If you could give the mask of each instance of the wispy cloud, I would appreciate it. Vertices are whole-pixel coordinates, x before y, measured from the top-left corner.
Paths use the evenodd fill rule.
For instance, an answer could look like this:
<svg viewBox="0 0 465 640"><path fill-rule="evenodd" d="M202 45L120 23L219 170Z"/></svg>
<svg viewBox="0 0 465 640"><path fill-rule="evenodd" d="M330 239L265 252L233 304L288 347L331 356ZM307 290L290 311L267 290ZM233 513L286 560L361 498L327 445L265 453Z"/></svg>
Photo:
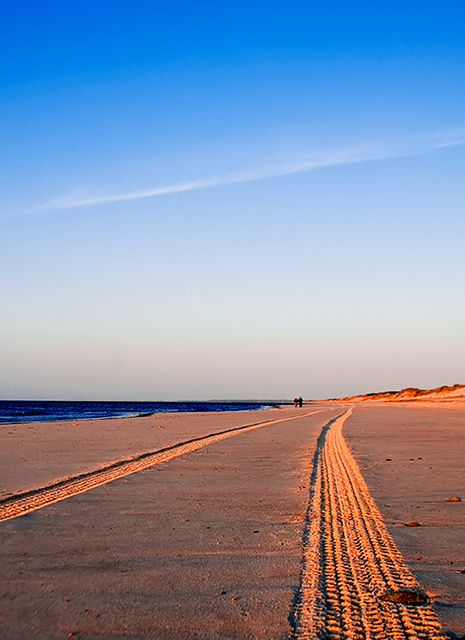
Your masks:
<svg viewBox="0 0 465 640"><path fill-rule="evenodd" d="M108 203L127 201L235 184L280 177L330 167L420 155L444 148L465 144L464 131L449 133L438 133L413 137L394 143L326 150L318 153L313 153L304 160L282 164L266 165L258 168L232 172L227 174L219 175L161 186L150 189L119 194L88 197L68 196L53 200L28 211L35 212L68 209Z"/></svg>

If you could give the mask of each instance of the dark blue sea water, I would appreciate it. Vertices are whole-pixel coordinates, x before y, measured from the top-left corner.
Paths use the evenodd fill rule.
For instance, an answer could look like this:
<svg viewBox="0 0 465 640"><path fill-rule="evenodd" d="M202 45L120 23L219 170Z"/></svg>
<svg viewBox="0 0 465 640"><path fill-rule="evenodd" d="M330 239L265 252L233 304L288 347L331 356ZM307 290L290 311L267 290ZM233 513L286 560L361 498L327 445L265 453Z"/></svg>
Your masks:
<svg viewBox="0 0 465 640"><path fill-rule="evenodd" d="M261 401L241 402L226 401L192 402L138 402L116 401L0 401L0 423L15 422L71 420L97 418L122 417L164 412L209 412L255 410L272 407L274 402Z"/></svg>

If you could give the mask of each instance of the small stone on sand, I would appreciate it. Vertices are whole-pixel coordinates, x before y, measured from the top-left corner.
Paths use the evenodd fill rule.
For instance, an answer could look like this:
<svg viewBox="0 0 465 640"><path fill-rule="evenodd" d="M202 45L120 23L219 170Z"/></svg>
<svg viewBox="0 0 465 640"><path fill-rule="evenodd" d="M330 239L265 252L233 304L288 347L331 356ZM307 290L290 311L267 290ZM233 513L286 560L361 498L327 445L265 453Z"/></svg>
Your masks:
<svg viewBox="0 0 465 640"><path fill-rule="evenodd" d="M380 596L380 600L393 603L397 603L415 605L422 605L427 603L428 597L425 593L418 589L402 589L394 591L389 591Z"/></svg>

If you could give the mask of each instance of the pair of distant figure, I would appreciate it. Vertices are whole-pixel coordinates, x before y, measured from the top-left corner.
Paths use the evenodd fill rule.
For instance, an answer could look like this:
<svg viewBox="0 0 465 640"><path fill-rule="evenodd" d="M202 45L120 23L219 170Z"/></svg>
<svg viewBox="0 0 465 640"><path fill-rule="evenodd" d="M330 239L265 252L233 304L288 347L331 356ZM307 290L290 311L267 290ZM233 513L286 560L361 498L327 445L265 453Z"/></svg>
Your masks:
<svg viewBox="0 0 465 640"><path fill-rule="evenodd" d="M303 398L300 396L299 398L295 397L294 400L295 407L302 407L303 403Z"/></svg>

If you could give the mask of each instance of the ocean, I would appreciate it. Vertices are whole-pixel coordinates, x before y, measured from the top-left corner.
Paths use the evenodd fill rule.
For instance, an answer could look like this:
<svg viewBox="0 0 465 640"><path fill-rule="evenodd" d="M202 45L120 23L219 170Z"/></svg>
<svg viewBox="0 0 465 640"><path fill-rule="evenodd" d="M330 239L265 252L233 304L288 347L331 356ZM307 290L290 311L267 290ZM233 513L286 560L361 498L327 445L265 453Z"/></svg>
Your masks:
<svg viewBox="0 0 465 640"><path fill-rule="evenodd" d="M6 401L0 401L0 423L23 422L33 422L105 418L134 416L165 412L210 412L256 410L272 407L281 401L214 401L198 402L194 401L180 402L152 402L130 401Z"/></svg>

